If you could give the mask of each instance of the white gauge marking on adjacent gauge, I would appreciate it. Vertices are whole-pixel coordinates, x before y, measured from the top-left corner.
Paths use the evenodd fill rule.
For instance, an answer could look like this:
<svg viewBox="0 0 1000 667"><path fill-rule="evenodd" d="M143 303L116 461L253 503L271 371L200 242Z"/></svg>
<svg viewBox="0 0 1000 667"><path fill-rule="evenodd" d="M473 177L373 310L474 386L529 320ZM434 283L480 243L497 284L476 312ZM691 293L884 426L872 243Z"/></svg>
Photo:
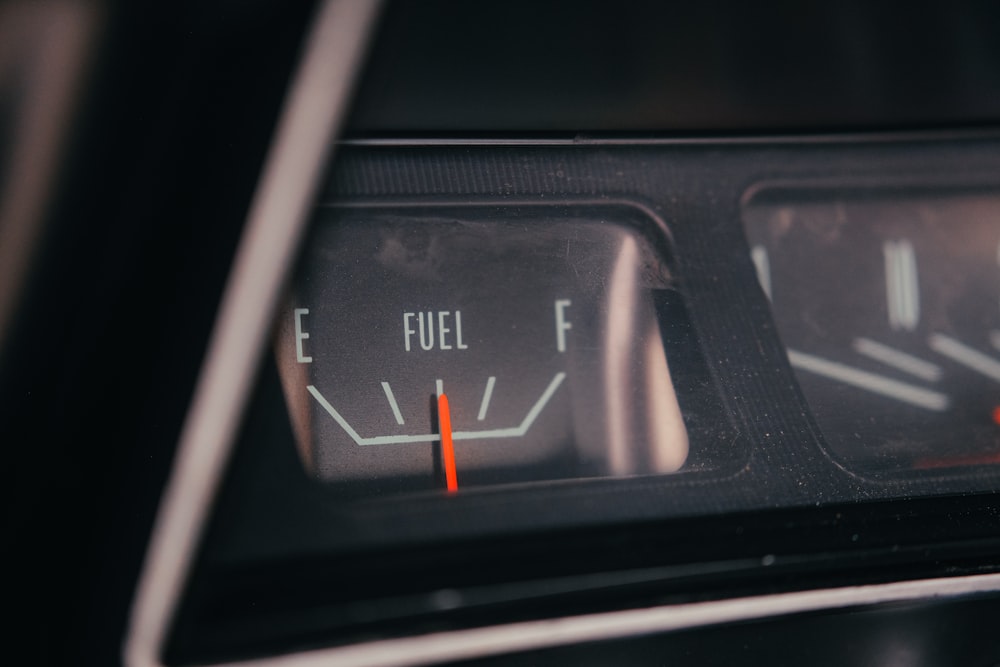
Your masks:
<svg viewBox="0 0 1000 667"><path fill-rule="evenodd" d="M945 394L920 387L819 357L790 349L787 354L793 366L849 385L891 398L922 408L935 411L943 411L949 406L949 399Z"/></svg>
<svg viewBox="0 0 1000 667"><path fill-rule="evenodd" d="M945 394L813 355L789 349L788 357L794 367L858 388L928 410L943 411L949 407L951 401ZM904 239L884 241L883 248L886 288L886 303L890 327L894 330L914 331L919 323L920 303L916 254L910 241ZM929 361L866 337L856 337L851 345L855 352L887 366L929 382L938 382L943 374L941 367ZM931 350L969 369L1000 383L1000 361L944 334L934 333L928 337L928 345ZM759 278L770 298L770 278L766 249L755 245L752 256ZM991 343L1000 350L1000 331L992 331Z"/></svg>
<svg viewBox="0 0 1000 667"><path fill-rule="evenodd" d="M893 330L913 331L918 324L920 312L920 304L916 256L911 241L903 240L884 241L883 248L889 321Z"/></svg>
<svg viewBox="0 0 1000 667"><path fill-rule="evenodd" d="M854 471L879 475L945 468L1000 464L1000 197L995 188L961 190L924 184L903 187L851 186L832 182L827 186L762 185L754 189L742 208L750 257L801 389L828 449Z"/></svg>
<svg viewBox="0 0 1000 667"><path fill-rule="evenodd" d="M969 369L993 380L1000 382L1000 362L993 358L953 338L940 334L931 334L928 343L931 348L940 354Z"/></svg>
<svg viewBox="0 0 1000 667"><path fill-rule="evenodd" d="M788 356L793 366L846 384L923 408L936 411L945 410L949 405L949 398L944 394L816 356L789 349ZM891 347L866 338L857 338L852 346L858 353L897 369L931 382L941 380L942 369L937 365ZM992 380L1000 383L1000 361L960 341L940 333L933 333L927 340L931 350L968 369Z"/></svg>
<svg viewBox="0 0 1000 667"><path fill-rule="evenodd" d="M889 346L867 338L859 337L854 340L852 348L858 353L921 379L933 382L940 380L942 373L941 368L937 365Z"/></svg>

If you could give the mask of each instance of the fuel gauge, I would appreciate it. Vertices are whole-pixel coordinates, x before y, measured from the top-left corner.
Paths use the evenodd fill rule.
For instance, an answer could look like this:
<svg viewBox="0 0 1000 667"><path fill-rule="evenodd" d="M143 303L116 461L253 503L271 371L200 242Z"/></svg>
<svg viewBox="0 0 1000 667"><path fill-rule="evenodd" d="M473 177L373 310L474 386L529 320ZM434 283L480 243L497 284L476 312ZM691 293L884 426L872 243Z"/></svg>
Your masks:
<svg viewBox="0 0 1000 667"><path fill-rule="evenodd" d="M484 486L554 480L670 473L682 468L688 453L687 436L674 390L654 304L654 295L673 287L661 240L629 212L614 220L518 210L458 210L329 208L320 210L280 321L276 347L283 387L303 464L313 476L352 496L439 490L457 491Z"/></svg>

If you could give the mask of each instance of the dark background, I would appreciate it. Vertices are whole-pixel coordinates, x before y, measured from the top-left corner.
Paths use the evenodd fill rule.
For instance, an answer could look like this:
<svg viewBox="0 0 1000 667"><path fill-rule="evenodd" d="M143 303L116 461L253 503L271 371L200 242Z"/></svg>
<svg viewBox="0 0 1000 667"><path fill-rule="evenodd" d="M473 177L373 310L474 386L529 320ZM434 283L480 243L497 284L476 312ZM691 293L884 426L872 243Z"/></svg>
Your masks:
<svg viewBox="0 0 1000 667"><path fill-rule="evenodd" d="M8 609L17 619L4 650L26 665L117 664L127 611L151 524L233 252L313 3L272 0L210 0L156 3L103 2L104 29L46 219L45 235L0 358L0 443L4 444L4 572ZM348 137L619 136L696 137L993 127L1000 116L1000 7L992 3L745 3L738 0L694 3L536 2L473 3L439 0L388 5L346 130Z"/></svg>

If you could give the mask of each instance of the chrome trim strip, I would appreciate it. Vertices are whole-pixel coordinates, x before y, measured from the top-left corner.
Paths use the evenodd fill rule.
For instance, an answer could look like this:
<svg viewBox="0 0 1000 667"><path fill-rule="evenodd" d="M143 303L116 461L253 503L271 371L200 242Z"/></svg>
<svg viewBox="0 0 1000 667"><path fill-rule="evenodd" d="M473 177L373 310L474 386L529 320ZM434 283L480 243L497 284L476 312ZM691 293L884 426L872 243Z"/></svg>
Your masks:
<svg viewBox="0 0 1000 667"><path fill-rule="evenodd" d="M394 639L312 651L293 655L226 663L223 667L318 667L332 665L340 667L411 667L554 647L571 644L602 641L808 612L882 603L951 598L1000 590L1000 573L807 591L586 615L432 634L410 638Z"/></svg>
<svg viewBox="0 0 1000 667"><path fill-rule="evenodd" d="M976 141L1000 139L1000 131L992 128L974 128L966 130L933 130L877 131L869 132L850 130L842 133L810 134L773 134L754 136L704 136L698 137L642 136L619 136L579 134L569 136L537 137L499 137L487 138L465 137L359 137L340 139L339 146L364 147L442 147L521 146L692 146L781 146L805 144L886 143L913 141Z"/></svg>
<svg viewBox="0 0 1000 667"><path fill-rule="evenodd" d="M218 317L153 532L134 601L123 651L125 663L131 667L152 667L161 664L161 652L221 476L225 468L277 302L333 148L335 136L345 116L353 84L367 47L380 5L379 0L326 0L321 6L308 35L302 61L291 86L253 202L222 301Z"/></svg>

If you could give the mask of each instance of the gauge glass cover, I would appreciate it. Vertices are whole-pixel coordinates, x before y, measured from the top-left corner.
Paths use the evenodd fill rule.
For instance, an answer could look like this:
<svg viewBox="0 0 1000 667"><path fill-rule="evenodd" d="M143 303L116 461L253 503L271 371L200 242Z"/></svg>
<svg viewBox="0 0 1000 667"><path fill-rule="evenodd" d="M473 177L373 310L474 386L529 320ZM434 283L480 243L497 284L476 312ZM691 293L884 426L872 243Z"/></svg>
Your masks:
<svg viewBox="0 0 1000 667"><path fill-rule="evenodd" d="M278 326L276 346L279 371L302 462L311 475L351 497L449 489L449 466L459 489L528 482L673 473L683 467L688 453L687 435L671 379L654 302L655 293L672 288L672 277L656 239L632 222L566 215L545 217L518 212L379 211L345 208L322 209L313 228ZM443 418L440 394L447 395L449 426Z"/></svg>

